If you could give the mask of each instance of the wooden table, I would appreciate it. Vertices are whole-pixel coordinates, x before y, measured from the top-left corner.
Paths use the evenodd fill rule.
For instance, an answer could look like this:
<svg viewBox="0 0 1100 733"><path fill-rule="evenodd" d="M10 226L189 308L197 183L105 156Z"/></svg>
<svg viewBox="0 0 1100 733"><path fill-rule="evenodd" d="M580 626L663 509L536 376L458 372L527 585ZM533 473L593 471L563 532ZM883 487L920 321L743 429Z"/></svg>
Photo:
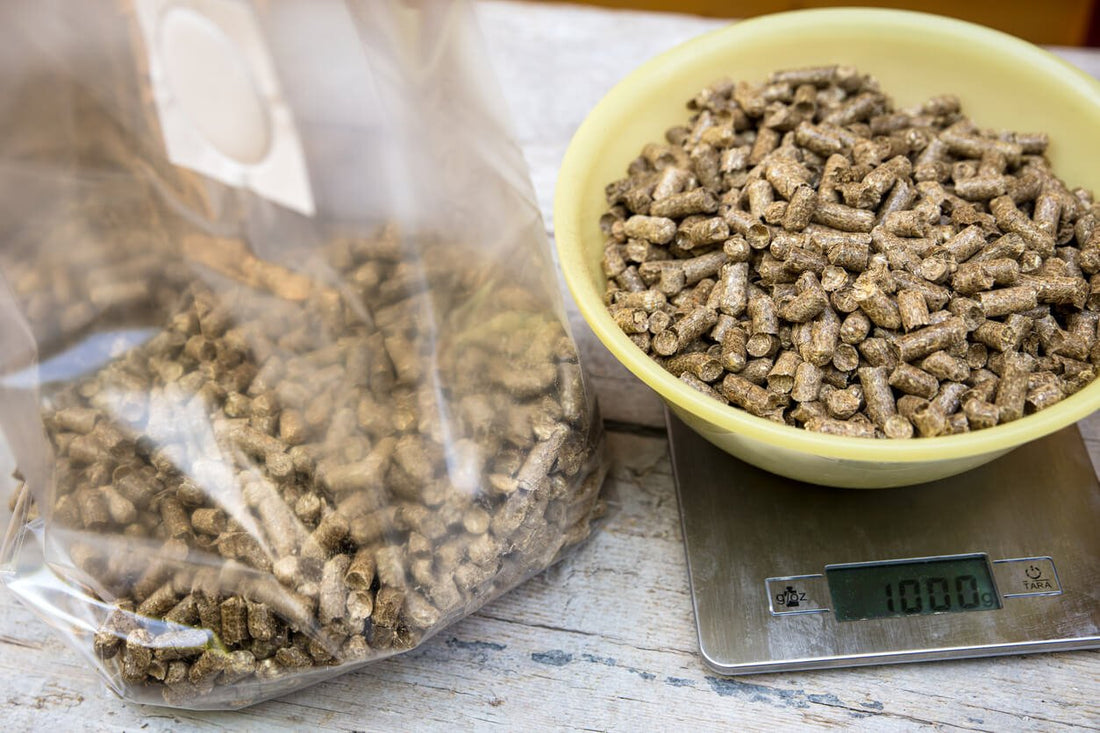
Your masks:
<svg viewBox="0 0 1100 733"><path fill-rule="evenodd" d="M581 551L413 651L284 698L238 712L198 713L128 705L110 696L90 668L4 590L0 596L0 721L13 730L130 730L288 729L330 730L577 729L658 730L843 728L904 731L923 727L976 730L1100 729L1100 652L1094 651L720 679L706 669L698 655L678 513L659 402L600 346L574 312L573 320L608 421L615 464L608 485L613 507L602 528ZM540 205L548 222L557 168L573 130L608 88L641 61L720 22L689 17L618 13L573 7L490 2L480 6L484 30L532 172ZM1100 75L1100 54L1080 51L1058 52L1091 72ZM1081 423L1096 464L1100 454L1100 416Z"/></svg>

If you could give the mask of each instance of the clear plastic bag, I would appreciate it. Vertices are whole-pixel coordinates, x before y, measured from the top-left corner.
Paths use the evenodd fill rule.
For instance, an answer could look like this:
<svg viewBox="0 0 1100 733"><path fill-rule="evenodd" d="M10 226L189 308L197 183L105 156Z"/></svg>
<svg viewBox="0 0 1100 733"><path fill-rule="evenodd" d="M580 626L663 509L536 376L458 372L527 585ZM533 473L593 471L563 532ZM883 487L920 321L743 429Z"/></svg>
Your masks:
<svg viewBox="0 0 1100 733"><path fill-rule="evenodd" d="M565 323L554 272L522 156L510 137L468 4L455 2L162 0L18 0L0 8L0 422L23 481L11 500L0 568L3 582L98 668L114 690L129 700L199 709L241 707L408 649L553 562L587 536L602 508L603 432Z"/></svg>

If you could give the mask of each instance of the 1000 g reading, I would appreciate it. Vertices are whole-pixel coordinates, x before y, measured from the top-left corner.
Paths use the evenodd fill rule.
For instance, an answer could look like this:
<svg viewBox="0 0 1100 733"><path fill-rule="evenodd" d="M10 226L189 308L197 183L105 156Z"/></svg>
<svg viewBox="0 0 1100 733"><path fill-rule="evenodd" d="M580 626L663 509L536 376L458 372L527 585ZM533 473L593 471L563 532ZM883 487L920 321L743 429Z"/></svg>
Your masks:
<svg viewBox="0 0 1100 733"><path fill-rule="evenodd" d="M886 610L891 614L901 613L911 614L949 612L956 610L976 610L982 608L995 608L994 596L990 591L982 592L979 588L978 578L973 575L958 575L951 584L947 577L931 577L920 579L910 578L884 584L884 589Z"/></svg>
<svg viewBox="0 0 1100 733"><path fill-rule="evenodd" d="M987 559L983 554L952 556L826 566L825 571L837 620L842 621L1000 609L1000 598L994 586Z"/></svg>

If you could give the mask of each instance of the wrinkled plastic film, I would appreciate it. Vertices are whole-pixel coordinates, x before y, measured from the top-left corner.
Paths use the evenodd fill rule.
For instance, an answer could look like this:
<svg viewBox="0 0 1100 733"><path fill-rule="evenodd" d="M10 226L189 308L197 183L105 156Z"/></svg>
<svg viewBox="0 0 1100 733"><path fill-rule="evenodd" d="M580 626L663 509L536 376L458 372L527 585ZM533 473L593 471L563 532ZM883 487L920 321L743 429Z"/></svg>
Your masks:
<svg viewBox="0 0 1100 733"><path fill-rule="evenodd" d="M4 9L4 28L24 39L3 48L0 185L20 201L0 222L3 369L0 392L3 426L26 488L11 501L3 581L98 668L114 690L130 700L195 708L240 707L410 648L551 563L584 539L602 508L602 432L567 326L525 164L510 135L468 4L375 2L207 4L208 18L177 2L101 2L60 10L55 3L12 3ZM268 155L257 163L219 157L217 130L210 145L178 118L190 92L158 86L173 68L147 30L160 17L186 29L248 25L259 99L271 99Z"/></svg>

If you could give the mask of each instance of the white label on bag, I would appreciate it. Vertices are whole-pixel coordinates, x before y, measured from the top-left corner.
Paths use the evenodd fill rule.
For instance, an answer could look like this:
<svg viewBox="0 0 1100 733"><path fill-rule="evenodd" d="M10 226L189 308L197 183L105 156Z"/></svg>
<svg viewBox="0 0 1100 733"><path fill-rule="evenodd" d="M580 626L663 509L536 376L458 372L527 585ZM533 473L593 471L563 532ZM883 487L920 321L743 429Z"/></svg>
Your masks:
<svg viewBox="0 0 1100 733"><path fill-rule="evenodd" d="M233 0L133 0L149 55L150 82L169 160L235 187L246 188L272 201L310 216L316 213L304 157L292 114L283 100L278 78L250 4Z"/></svg>

